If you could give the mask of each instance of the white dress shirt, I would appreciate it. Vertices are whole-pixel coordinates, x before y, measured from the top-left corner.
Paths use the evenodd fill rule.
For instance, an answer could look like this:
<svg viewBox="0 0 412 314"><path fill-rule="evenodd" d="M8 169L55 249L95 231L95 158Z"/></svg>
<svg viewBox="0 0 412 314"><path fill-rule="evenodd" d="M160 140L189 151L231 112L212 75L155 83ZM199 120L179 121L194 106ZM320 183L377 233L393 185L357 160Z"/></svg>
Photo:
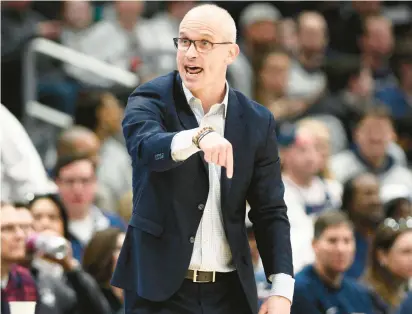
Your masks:
<svg viewBox="0 0 412 314"><path fill-rule="evenodd" d="M39 155L25 129L16 118L4 105L0 104L0 176L1 198L3 201L14 202L22 202L27 201L31 194L57 193L57 186L48 177Z"/></svg>
<svg viewBox="0 0 412 314"><path fill-rule="evenodd" d="M209 162L209 192L203 215L196 234L192 256L190 263L189 269L206 271L229 272L235 270L232 260L232 254L224 231L221 207L220 182L221 168L222 167ZM183 89L188 103L198 122L199 128L182 131L175 135L171 144L171 148L172 158L177 161L183 161L200 150L192 142L193 136L202 128L206 126L212 126L217 133L224 137L225 121L228 103L229 87L226 82L226 93L222 103L215 104L210 108L209 112L205 114L200 100L194 97L192 93L183 85ZM285 274L277 274L269 276L272 283L271 295L276 295L285 297L291 301L293 300L294 280L291 276Z"/></svg>

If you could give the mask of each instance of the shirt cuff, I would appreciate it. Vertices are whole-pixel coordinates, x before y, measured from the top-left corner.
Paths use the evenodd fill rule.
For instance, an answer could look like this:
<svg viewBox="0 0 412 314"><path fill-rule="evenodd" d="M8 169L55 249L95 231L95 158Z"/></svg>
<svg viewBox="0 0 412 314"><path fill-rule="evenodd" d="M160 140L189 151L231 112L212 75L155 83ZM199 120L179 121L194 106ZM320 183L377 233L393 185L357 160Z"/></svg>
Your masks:
<svg viewBox="0 0 412 314"><path fill-rule="evenodd" d="M192 140L193 138L199 130L199 128L194 128L196 129L185 130L178 133L173 137L171 144L171 156L174 161L183 161L185 160L195 153L200 150L193 144Z"/></svg>
<svg viewBox="0 0 412 314"><path fill-rule="evenodd" d="M295 279L290 276L290 275L282 273L278 273L280 274L273 274L269 277L269 281L273 282L272 283L272 287L270 292L270 296L281 296L287 298L292 304L294 289Z"/></svg>

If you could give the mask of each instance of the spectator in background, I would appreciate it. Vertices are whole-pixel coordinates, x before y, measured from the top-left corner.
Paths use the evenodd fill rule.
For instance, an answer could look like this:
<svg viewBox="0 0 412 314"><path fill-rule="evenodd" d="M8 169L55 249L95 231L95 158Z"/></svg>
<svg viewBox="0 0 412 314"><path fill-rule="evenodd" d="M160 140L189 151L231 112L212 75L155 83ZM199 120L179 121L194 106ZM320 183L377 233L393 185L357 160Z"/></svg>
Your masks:
<svg viewBox="0 0 412 314"><path fill-rule="evenodd" d="M354 130L354 145L352 148L342 152L332 158L331 163L331 169L336 178L342 182L355 175L362 172L369 171L377 175L382 186L389 184L402 184L412 190L412 173L403 165L405 158L403 151L401 156L395 156L394 152L390 153L389 149L396 136L391 119L386 109L381 107L378 107L367 110L358 121Z"/></svg>
<svg viewBox="0 0 412 314"><path fill-rule="evenodd" d="M83 260L83 268L95 279L99 286L107 301L110 305L112 314L120 313L123 307L123 290L110 285L110 281L122 247L125 238L125 234L122 230L115 228L108 228L108 229L101 231L95 233L85 249Z"/></svg>
<svg viewBox="0 0 412 314"><path fill-rule="evenodd" d="M252 3L243 10L239 19L240 28L243 38L240 44L241 49L251 63L252 64L256 61L255 58L258 57L272 46L277 44L278 24L282 16L276 7L268 3Z"/></svg>
<svg viewBox="0 0 412 314"><path fill-rule="evenodd" d="M386 218L392 218L398 220L402 218L412 217L412 191L403 185L397 184L383 186L380 195L385 208Z"/></svg>
<svg viewBox="0 0 412 314"><path fill-rule="evenodd" d="M315 142L316 148L320 156L320 166L319 177L323 179L327 179L332 180L333 176L329 169L329 160L331 156L331 142L329 130L326 125L326 124L321 121L314 119L309 118L305 118L298 121L297 126L309 131L315 136Z"/></svg>
<svg viewBox="0 0 412 314"><path fill-rule="evenodd" d="M1 204L0 213L1 218L0 222L1 228L1 314L10 314L8 302L13 301L38 301L38 293L35 281L27 269L16 265L25 258L25 234L24 227L20 223L18 215L19 210L8 204Z"/></svg>
<svg viewBox="0 0 412 314"><path fill-rule="evenodd" d="M24 127L20 123L7 108L0 104L0 141L1 145L0 156L0 168L1 196L2 200L13 202L24 200L34 193L40 193L57 192L57 187L48 177L39 155Z"/></svg>
<svg viewBox="0 0 412 314"><path fill-rule="evenodd" d="M76 125L63 131L60 135L57 141L57 159L59 159L67 156L78 155L85 155L94 162L96 168L99 168L100 160L100 150L101 144L99 139L95 133L86 127ZM112 198L109 188L102 183L98 181L98 186L95 201L96 205L109 211L114 211L115 209L116 200Z"/></svg>
<svg viewBox="0 0 412 314"><path fill-rule="evenodd" d="M144 48L144 43L141 39L140 28L141 23L144 23L140 17L143 11L144 5L143 1L115 1L113 5L115 6L116 19L103 20L94 25L91 30L87 32L87 36L83 40L83 45L78 47L78 51L100 60L110 63L124 70L140 73L142 77L151 74L143 70ZM117 87L113 81L91 73L86 70L78 70L70 75L74 75L74 78L87 87L106 88L104 89Z"/></svg>
<svg viewBox="0 0 412 314"><path fill-rule="evenodd" d="M36 313L39 314L85 314L94 313L109 314L108 305L105 301L102 294L97 290L97 286L92 277L82 270L78 261L73 258L70 246L69 245L65 258L59 259L40 251L31 250L29 245L26 249L26 255L24 260L19 263L28 268L36 282L39 296L39 300ZM50 225L47 225L47 218L43 215L40 228L38 223L39 213L44 205L47 209L47 201L57 202L58 198L54 195L47 195L43 196L37 196L33 202L32 210L36 206L37 224L27 208L20 208L18 212L20 225L24 226L25 238L25 242L36 233L45 236L49 236L50 241L54 237L62 237L64 228L50 221Z"/></svg>
<svg viewBox="0 0 412 314"><path fill-rule="evenodd" d="M321 69L325 56L325 52L328 42L328 31L326 21L319 13L309 11L301 13L298 17L298 32L299 48L297 56L297 60L293 62L291 66L288 84L288 93L289 97L303 100L308 108L316 101L317 101L324 92L326 88L326 79L325 75Z"/></svg>
<svg viewBox="0 0 412 314"><path fill-rule="evenodd" d="M408 285L408 279L412 278L412 217L397 221L391 218L387 218L377 230L371 247L370 256L370 261L366 270L364 281L365 285L369 287L375 296L377 305L382 310L379 312L377 309L376 313L391 313L398 309L406 294L405 292Z"/></svg>
<svg viewBox="0 0 412 314"><path fill-rule="evenodd" d="M111 93L105 92L88 92L81 97L77 107L75 118L76 124L86 127L94 132L100 141L99 160L97 171L97 177L98 183L106 188L106 192L105 199L111 202L108 205L111 210L115 210L117 201L127 192L131 190L132 182L132 172L131 161L125 146L115 139L115 136L121 133L121 122L123 115L123 108L117 99Z"/></svg>
<svg viewBox="0 0 412 314"><path fill-rule="evenodd" d="M235 61L228 67L228 80L231 86L241 91L248 97L253 97L253 90L255 85L254 78L253 66L260 56L271 47L276 45L277 37L277 26L281 16L280 12L272 5L268 3L254 3L244 8L239 19L239 27L241 35L241 39L239 44L241 51Z"/></svg>
<svg viewBox="0 0 412 314"><path fill-rule="evenodd" d="M96 134L88 128L76 125L63 131L60 135L57 142L57 159L61 158L68 155L84 154L94 162L96 166L99 164L100 141Z"/></svg>
<svg viewBox="0 0 412 314"><path fill-rule="evenodd" d="M406 116L410 118L412 115L412 97L411 99L412 92L412 39L402 39L397 46L393 59L393 66L394 72L399 81L399 85L395 85L384 88L378 91L376 97L384 103L389 109L392 115L396 119L400 119Z"/></svg>
<svg viewBox="0 0 412 314"><path fill-rule="evenodd" d="M280 21L278 27L278 38L277 43L282 47L291 55L296 57L299 50L299 42L297 32L297 25L295 21L291 18L285 18Z"/></svg>
<svg viewBox="0 0 412 314"><path fill-rule="evenodd" d="M257 60L255 67L256 76L255 99L260 103L267 107L274 115L278 122L292 119L301 114L306 108L305 104L302 101L294 99L290 99L287 94L287 86L289 78L291 59L287 52L285 50L278 48L270 49L259 58Z"/></svg>
<svg viewBox="0 0 412 314"><path fill-rule="evenodd" d="M374 89L374 81L370 70L362 65L360 58L354 57L344 57L328 62L325 66L328 83L329 92L309 109L309 114L329 114L337 117L343 124L347 138L351 143L352 139L352 130L360 116L369 108L375 106L375 102L373 97Z"/></svg>
<svg viewBox="0 0 412 314"><path fill-rule="evenodd" d="M392 24L388 19L380 15L371 15L364 18L362 25L362 34L359 42L362 61L364 65L372 70L372 74L375 81L376 91L388 86L392 86L396 83L396 79L391 69L390 70L389 59L393 51L394 43L394 37Z"/></svg>
<svg viewBox="0 0 412 314"><path fill-rule="evenodd" d="M24 68L23 60L24 56L24 52L30 40L38 37L42 37L53 40L58 39L61 31L60 22L52 20L48 21L33 10L31 1L2 1L1 6L1 77L6 79L1 79L1 101L18 119L22 119L23 110L24 106L22 73ZM40 58L41 60L39 67L41 74L53 67L49 60Z"/></svg>
<svg viewBox="0 0 412 314"><path fill-rule="evenodd" d="M55 180L58 186L63 203L67 209L68 221L68 229L72 236L72 241L73 255L77 260L81 260L84 248L88 243L95 232L106 229L111 226L120 228L121 230L125 230L125 224L117 215L102 210L93 204L95 198L97 186L96 175L96 169L94 163L84 155L78 156L68 156L59 160L55 169Z"/></svg>
<svg viewBox="0 0 412 314"><path fill-rule="evenodd" d="M94 30L93 19L93 8L90 1L64 1L62 11L63 21L63 25L61 37L61 43L66 46L77 51L84 52L83 49L89 45L88 41ZM77 82L78 86L78 90L80 91L83 80L79 79L84 73L84 69L76 67L68 63L64 65L64 69L67 75Z"/></svg>
<svg viewBox="0 0 412 314"><path fill-rule="evenodd" d="M345 271L349 268L354 256L355 246L353 231L353 226L344 213L335 211L323 213L317 218L314 228L314 232L313 249L315 253L315 261L313 265L306 266L301 272L296 275L294 298L292 305L292 314L299 314L308 313L312 314L335 313L373 313L372 302L368 291L359 284L344 276Z"/></svg>
<svg viewBox="0 0 412 314"><path fill-rule="evenodd" d="M356 243L356 250L354 262L348 270L346 274L350 277L357 279L363 274L367 261L367 257L371 241L375 233L377 227L383 220L385 214L379 193L380 191L379 182L375 175L368 173L363 173L350 179L344 184L342 200L342 210L347 213L354 226L355 239Z"/></svg>
<svg viewBox="0 0 412 314"><path fill-rule="evenodd" d="M282 176L285 187L285 202L288 208L288 214L291 226L291 238L294 267L295 272L299 271L302 267L313 261L313 252L310 246L313 234L313 218L324 211L340 208L341 202L341 185L337 181L320 178L318 175L321 169L321 155L318 149L315 134L308 128L304 126L299 126L296 131L295 139L284 149L282 154L283 162Z"/></svg>
<svg viewBox="0 0 412 314"><path fill-rule="evenodd" d="M410 164L412 164L412 140L411 136L412 132L411 122L412 116L412 43L411 36L402 40L398 44L393 57L393 66L394 72L399 81L399 85L390 86L379 91L376 96L390 111L394 118L394 122L399 138L399 142L406 152Z"/></svg>

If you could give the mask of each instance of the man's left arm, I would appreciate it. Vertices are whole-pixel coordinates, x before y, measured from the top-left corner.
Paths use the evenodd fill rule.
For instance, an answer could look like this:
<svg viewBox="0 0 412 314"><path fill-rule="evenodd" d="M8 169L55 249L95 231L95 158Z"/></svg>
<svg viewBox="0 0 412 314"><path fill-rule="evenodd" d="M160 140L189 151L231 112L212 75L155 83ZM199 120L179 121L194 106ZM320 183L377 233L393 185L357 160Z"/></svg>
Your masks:
<svg viewBox="0 0 412 314"><path fill-rule="evenodd" d="M290 225L287 214L287 209L284 199L284 187L281 176L280 161L278 153L277 141L275 129L275 122L272 114L270 116L265 138L262 145L256 155L253 178L248 191L247 199L251 207L249 217L253 225L256 240L267 278L272 282L272 288L271 295L274 295L285 298L292 302L294 286L292 255L290 236Z"/></svg>

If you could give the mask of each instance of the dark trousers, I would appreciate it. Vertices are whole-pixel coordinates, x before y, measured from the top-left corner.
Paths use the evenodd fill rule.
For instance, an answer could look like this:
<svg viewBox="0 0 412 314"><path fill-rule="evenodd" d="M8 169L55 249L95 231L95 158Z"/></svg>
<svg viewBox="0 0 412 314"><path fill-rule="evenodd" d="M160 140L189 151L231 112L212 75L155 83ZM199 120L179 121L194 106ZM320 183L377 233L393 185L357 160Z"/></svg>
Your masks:
<svg viewBox="0 0 412 314"><path fill-rule="evenodd" d="M161 302L154 302L141 298L133 291L125 291L125 314L252 314L250 307L242 288L237 273L234 272L224 276L214 283L194 283L186 278L182 285L176 293L168 300Z"/></svg>

